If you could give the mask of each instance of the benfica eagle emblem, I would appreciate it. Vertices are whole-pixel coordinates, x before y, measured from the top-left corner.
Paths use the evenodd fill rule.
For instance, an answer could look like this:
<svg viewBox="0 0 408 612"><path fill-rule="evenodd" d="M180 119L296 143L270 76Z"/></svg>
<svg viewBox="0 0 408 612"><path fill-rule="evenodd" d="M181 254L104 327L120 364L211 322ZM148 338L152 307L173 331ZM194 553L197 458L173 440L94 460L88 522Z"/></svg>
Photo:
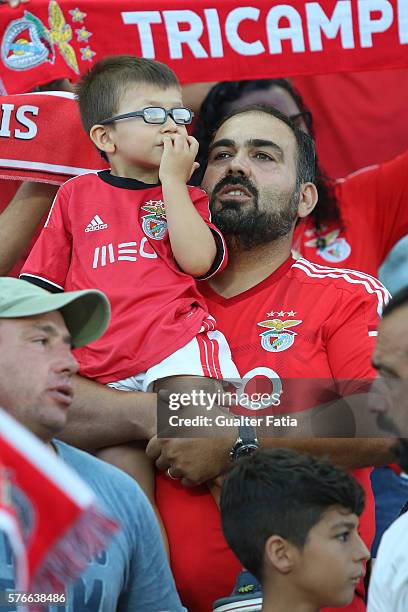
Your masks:
<svg viewBox="0 0 408 612"><path fill-rule="evenodd" d="M326 261L333 263L339 262L347 259L351 252L351 247L345 238L339 237L340 230L336 229L324 235L305 242L305 246L310 247L316 247L318 255Z"/></svg>
<svg viewBox="0 0 408 612"><path fill-rule="evenodd" d="M161 200L156 201L154 200L150 200L144 204L141 208L150 214L142 215L142 229L147 236L155 240L162 240L166 234L167 226L164 204Z"/></svg>
<svg viewBox="0 0 408 612"><path fill-rule="evenodd" d="M257 323L257 325L265 328L269 331L265 331L260 334L261 340L261 345L263 349L269 352L280 352L286 350L292 346L295 340L296 332L287 329L296 326L303 322L300 320L289 320L273 319L271 320L267 320Z"/></svg>

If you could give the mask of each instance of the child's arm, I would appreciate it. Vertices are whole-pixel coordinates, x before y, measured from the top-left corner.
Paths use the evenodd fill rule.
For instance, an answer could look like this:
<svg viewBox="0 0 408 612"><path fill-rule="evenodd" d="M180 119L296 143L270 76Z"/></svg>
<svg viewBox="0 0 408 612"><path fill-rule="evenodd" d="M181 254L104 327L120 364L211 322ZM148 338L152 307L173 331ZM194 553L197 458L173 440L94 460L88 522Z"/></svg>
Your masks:
<svg viewBox="0 0 408 612"><path fill-rule="evenodd" d="M164 150L159 171L159 177L161 181L170 241L174 257L182 270L191 275L197 277L205 275L211 267L217 252L216 243L211 230L194 207L186 184L192 172L195 157L198 151L198 142L191 136L176 135L167 136L164 141Z"/></svg>

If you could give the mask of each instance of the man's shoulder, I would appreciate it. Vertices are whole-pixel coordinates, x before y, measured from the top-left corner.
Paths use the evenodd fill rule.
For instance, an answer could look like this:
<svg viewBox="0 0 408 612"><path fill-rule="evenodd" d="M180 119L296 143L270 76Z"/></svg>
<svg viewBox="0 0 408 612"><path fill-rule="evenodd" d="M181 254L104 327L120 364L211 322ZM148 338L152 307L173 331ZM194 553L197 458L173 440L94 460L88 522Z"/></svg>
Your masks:
<svg viewBox="0 0 408 612"><path fill-rule="evenodd" d="M145 502L145 497L139 485L129 476L121 470L110 464L88 453L78 449L59 440L55 440L54 443L57 449L59 456L73 469L78 473L81 477L94 491L100 498L109 503L113 501L110 497L113 495L117 496L116 503L132 498L132 503L137 498Z"/></svg>
<svg viewBox="0 0 408 612"><path fill-rule="evenodd" d="M317 264L303 258L295 260L290 271L291 276L296 278L300 283L308 286L315 285L326 292L336 295L347 294L349 299L367 300L369 302L376 301L381 309L388 302L390 295L388 291L378 279L366 273L356 270L344 268L338 268Z"/></svg>

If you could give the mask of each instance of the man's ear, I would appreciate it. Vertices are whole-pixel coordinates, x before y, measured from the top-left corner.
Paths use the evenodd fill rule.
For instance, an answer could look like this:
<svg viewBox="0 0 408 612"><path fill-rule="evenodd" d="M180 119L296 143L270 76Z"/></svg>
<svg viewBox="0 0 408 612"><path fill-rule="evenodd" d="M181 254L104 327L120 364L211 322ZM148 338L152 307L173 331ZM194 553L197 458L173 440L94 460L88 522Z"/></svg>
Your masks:
<svg viewBox="0 0 408 612"><path fill-rule="evenodd" d="M114 154L116 146L111 137L111 131L108 126L97 124L95 124L91 129L89 134L92 141L99 151L103 151L108 154Z"/></svg>
<svg viewBox="0 0 408 612"><path fill-rule="evenodd" d="M303 218L307 216L312 212L316 205L318 200L318 194L317 189L314 183L309 182L301 184L300 193L298 209L298 217Z"/></svg>
<svg viewBox="0 0 408 612"><path fill-rule="evenodd" d="M282 574L288 574L292 571L294 564L293 545L279 535L272 535L266 541L264 550L265 562L273 566L274 570Z"/></svg>

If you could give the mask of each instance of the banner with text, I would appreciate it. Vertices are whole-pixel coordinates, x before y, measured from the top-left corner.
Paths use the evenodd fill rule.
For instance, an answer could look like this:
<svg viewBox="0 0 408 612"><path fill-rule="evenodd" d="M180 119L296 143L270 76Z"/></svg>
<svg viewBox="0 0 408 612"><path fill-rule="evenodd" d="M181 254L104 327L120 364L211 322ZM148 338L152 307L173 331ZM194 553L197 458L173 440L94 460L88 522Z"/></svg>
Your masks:
<svg viewBox="0 0 408 612"><path fill-rule="evenodd" d="M9 94L27 91L52 80L66 77L73 81L96 61L107 55L122 53L138 55L163 61L173 68L183 83L207 81L245 79L404 67L408 66L408 0L322 0L316 1L290 0L142 0L37 0L14 9L4 6L0 7L1 57L0 92Z"/></svg>
<svg viewBox="0 0 408 612"><path fill-rule="evenodd" d="M82 127L77 103L72 93L64 92L39 92L4 96L0 100L0 179L29 180L60 185L73 176L103 169L108 167L107 163L103 160Z"/></svg>

